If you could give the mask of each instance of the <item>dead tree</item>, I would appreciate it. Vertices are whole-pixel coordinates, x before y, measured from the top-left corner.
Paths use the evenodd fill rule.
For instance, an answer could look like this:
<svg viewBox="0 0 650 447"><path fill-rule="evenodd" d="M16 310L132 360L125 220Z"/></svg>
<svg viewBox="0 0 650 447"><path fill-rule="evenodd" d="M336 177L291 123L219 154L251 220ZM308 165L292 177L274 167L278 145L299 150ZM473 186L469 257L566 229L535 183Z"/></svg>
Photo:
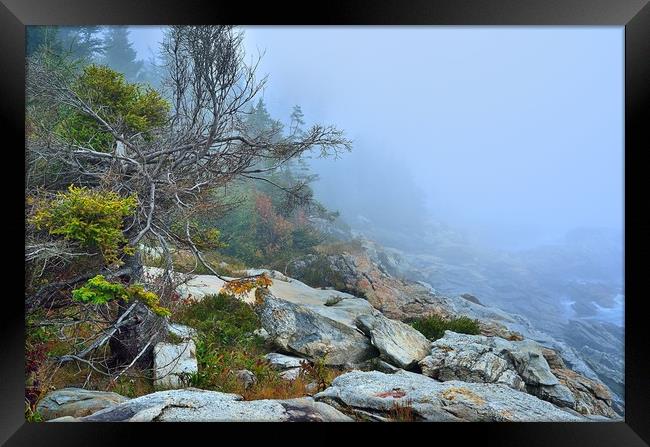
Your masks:
<svg viewBox="0 0 650 447"><path fill-rule="evenodd" d="M41 129L40 136L27 142L28 174L34 175L43 161L56 162L67 181L105 188L125 195L136 193L139 201L136 214L124 230L131 245L136 246L145 240L154 241L162 248L165 261L164 280L157 291L161 297L169 296L173 288L171 253L173 247L190 249L198 262L217 276L216 271L203 257L192 222L197 213L216 206L213 191L238 180L249 179L271 182L266 176L307 151L317 150L322 157L350 149L350 143L336 127L316 125L297 138L282 136L278 128L253 136L246 127L244 119L254 97L260 93L265 81L256 77L257 62L246 63L242 49L242 33L232 26L173 26L167 30L162 47L166 63L165 95L170 99L171 111L168 121L146 138L129 130L121 119L107 116L101 105L75 91L74 83L38 58L28 61L28 94L52 105L70 108L96 121L104 132L109 133L117 144L112 152L97 151L90 142L69 140L48 129ZM147 324L145 315L130 328L122 326L114 337L131 354L135 353L149 337L138 333L138 328L154 328L156 324ZM131 257L121 266L120 276L132 282L138 279L141 265L137 257ZM60 287L69 286L84 279L74 278ZM37 295L30 305L38 306L43 298ZM127 338L139 341L132 347Z"/></svg>

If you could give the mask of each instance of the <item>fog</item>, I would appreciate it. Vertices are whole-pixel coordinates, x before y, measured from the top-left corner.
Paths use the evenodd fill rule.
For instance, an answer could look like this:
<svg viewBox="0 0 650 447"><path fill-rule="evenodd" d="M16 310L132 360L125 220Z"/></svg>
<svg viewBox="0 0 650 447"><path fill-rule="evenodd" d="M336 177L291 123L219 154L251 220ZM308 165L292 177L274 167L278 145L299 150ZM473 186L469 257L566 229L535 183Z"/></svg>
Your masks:
<svg viewBox="0 0 650 447"><path fill-rule="evenodd" d="M352 28L265 28L247 29L247 47L267 50L260 68L271 75L264 96L273 114L286 115L292 104L301 104L308 120L336 123L350 133L355 143L353 153L341 160L313 164L321 175L318 192L331 206L348 194L347 202L371 202L390 217L392 205L413 199L407 195L422 193L426 210L412 209L409 217L426 216L480 232L505 245L525 244L528 237L540 240L556 237L577 226L622 228L623 176L623 32L621 28ZM392 187L408 196L390 194ZM414 189L400 187L402 183L412 184Z"/></svg>
<svg viewBox="0 0 650 447"><path fill-rule="evenodd" d="M264 53L257 73L269 75L263 98L274 118L287 122L293 105L301 104L307 123L331 123L345 130L354 143L353 151L336 160L313 160L312 167L321 177L315 186L318 198L352 220L359 214L383 225L415 225L430 220L447 223L500 247L525 247L561 238L570 229L587 227L622 230L623 221L623 27L244 27L247 58ZM142 59L149 57L160 35L159 28L134 27L131 36Z"/></svg>

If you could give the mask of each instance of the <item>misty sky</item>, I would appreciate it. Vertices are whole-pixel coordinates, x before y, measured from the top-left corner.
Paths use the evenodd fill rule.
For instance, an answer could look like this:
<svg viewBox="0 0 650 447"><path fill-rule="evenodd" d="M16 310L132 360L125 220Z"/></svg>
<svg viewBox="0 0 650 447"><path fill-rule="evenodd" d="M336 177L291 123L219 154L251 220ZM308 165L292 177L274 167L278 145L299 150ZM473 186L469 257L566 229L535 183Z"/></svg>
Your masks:
<svg viewBox="0 0 650 447"><path fill-rule="evenodd" d="M344 189L373 191L368 185L410 181L423 195L430 218L480 230L497 240L520 237L554 237L579 226L623 228L623 42L623 27L246 27L245 41L248 54L265 51L259 71L270 76L263 96L272 115L287 122L292 105L300 103L308 123L336 124L354 140L354 151L338 160L317 161L315 167L322 177L315 189L334 208ZM131 36L141 58L149 58L161 31L154 28L133 28Z"/></svg>

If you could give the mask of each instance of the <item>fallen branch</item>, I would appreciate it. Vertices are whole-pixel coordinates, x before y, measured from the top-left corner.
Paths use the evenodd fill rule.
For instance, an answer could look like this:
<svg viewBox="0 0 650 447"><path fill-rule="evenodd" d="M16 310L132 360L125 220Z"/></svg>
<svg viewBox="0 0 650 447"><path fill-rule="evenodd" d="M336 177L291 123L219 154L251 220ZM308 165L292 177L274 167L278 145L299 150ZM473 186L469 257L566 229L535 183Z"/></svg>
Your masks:
<svg viewBox="0 0 650 447"><path fill-rule="evenodd" d="M65 355L60 357L56 359L59 363L63 363L74 360L78 360L82 359L91 352L106 343L113 335L117 331L119 327L124 325L130 321L123 321L126 316L133 310L138 303L134 302L118 319L111 327L110 329L103 338L99 338L87 348L81 352L75 355Z"/></svg>

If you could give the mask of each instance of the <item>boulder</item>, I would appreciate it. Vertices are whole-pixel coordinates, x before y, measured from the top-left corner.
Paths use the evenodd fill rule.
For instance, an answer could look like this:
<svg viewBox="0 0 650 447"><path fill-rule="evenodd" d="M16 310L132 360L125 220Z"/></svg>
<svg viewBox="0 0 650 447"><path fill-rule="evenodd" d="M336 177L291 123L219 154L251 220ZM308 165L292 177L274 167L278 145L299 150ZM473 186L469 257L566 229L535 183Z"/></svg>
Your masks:
<svg viewBox="0 0 650 447"><path fill-rule="evenodd" d="M355 365L378 355L379 353L366 336L357 329L335 319L324 316L305 306L301 306L276 297L267 290L258 289L262 297L262 302L257 308L263 328L268 332L270 340L283 351L296 354L312 360L323 358L326 365ZM325 309L332 310L342 303L332 306L320 306Z"/></svg>
<svg viewBox="0 0 650 447"><path fill-rule="evenodd" d="M284 370L284 371L280 373L280 377L285 380L291 381L295 380L299 377L301 370L301 368L291 368L293 369Z"/></svg>
<svg viewBox="0 0 650 447"><path fill-rule="evenodd" d="M278 353L269 353L264 356L267 360L275 369L282 370L292 369L301 367L302 363L306 361L305 359L298 357L290 356Z"/></svg>
<svg viewBox="0 0 650 447"><path fill-rule="evenodd" d="M479 301L480 300L473 295L468 293L463 293L465 294L461 294L460 297L470 302L483 306L483 304Z"/></svg>
<svg viewBox="0 0 650 447"><path fill-rule="evenodd" d="M236 376L238 381L243 384L244 388L247 389L257 383L257 378L254 373L246 369L234 371L235 376Z"/></svg>
<svg viewBox="0 0 650 447"><path fill-rule="evenodd" d="M185 386L187 376L198 372L198 365L196 355L196 347L193 340L188 340L182 343L176 344L162 342L157 344L154 348L154 386L159 389L164 389L179 388Z"/></svg>
<svg viewBox="0 0 650 447"><path fill-rule="evenodd" d="M215 422L223 421L244 422L319 421L350 421L351 419L327 404L315 401L311 398L303 398L283 400L262 400L244 401L240 395L188 388L189 389L162 391L146 395L103 410L90 416L78 419L79 421L98 422Z"/></svg>
<svg viewBox="0 0 650 447"><path fill-rule="evenodd" d="M86 416L113 405L128 401L129 399L116 393L110 392L96 391L77 388L63 388L49 393L42 399L38 403L36 408L40 415L46 420L64 417L81 417Z"/></svg>
<svg viewBox="0 0 650 447"><path fill-rule="evenodd" d="M431 354L420 361L423 374L441 381L460 380L468 382L501 383L520 391L525 391L525 384L523 380L514 370L513 366L508 360L503 358L488 345L488 338L481 336L469 336L447 331L444 337L435 341L432 345Z"/></svg>
<svg viewBox="0 0 650 447"><path fill-rule="evenodd" d="M498 337L485 337L499 354L504 355L512 362L520 376L523 378L527 385L532 385L551 386L559 384L559 380L552 373L549 366L542 353L542 346L532 340L512 341L505 340Z"/></svg>
<svg viewBox="0 0 650 447"><path fill-rule="evenodd" d="M412 327L399 321L390 319L385 317L378 312L373 315L360 315L356 320L357 327L371 338L371 342L379 351L382 358L398 367L406 369L410 368L429 354L431 342L423 335Z"/></svg>
<svg viewBox="0 0 650 447"><path fill-rule="evenodd" d="M397 411L407 409L413 420L434 421L480 421L503 422L507 421L520 422L562 421L573 422L586 421L587 419L525 393L501 384L471 383L458 381L440 382L420 374L401 370L393 374L386 374L376 371L365 372L353 371L337 377L330 387L314 396L317 401L327 403L359 419L372 420L391 420Z"/></svg>
<svg viewBox="0 0 650 447"><path fill-rule="evenodd" d="M431 354L420 362L423 374L443 381L454 380L461 380L469 382L500 383L520 391L525 391L558 405L573 408L575 407L575 400L570 390L557 379L543 355L541 346L531 340L517 341L510 341L495 337L459 334L446 330L444 337L435 341L432 345Z"/></svg>

